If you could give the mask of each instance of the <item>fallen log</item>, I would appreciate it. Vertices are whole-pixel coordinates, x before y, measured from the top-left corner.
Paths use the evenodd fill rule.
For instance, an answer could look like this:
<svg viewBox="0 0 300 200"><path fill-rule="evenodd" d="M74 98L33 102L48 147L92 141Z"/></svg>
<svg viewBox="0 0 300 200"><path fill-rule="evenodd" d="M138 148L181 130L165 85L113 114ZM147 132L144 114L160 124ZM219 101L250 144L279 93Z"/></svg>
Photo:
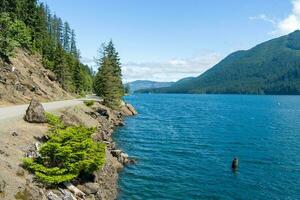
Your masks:
<svg viewBox="0 0 300 200"><path fill-rule="evenodd" d="M63 199L74 200L79 200L75 197L74 196L71 192L70 192L67 190L66 190L59 188L59 189L64 196Z"/></svg>
<svg viewBox="0 0 300 200"><path fill-rule="evenodd" d="M72 184L69 182L65 182L64 185L67 189L71 191L76 197L85 198L86 196L86 194L84 193Z"/></svg>
<svg viewBox="0 0 300 200"><path fill-rule="evenodd" d="M50 200L63 200L51 191L47 194L47 198Z"/></svg>

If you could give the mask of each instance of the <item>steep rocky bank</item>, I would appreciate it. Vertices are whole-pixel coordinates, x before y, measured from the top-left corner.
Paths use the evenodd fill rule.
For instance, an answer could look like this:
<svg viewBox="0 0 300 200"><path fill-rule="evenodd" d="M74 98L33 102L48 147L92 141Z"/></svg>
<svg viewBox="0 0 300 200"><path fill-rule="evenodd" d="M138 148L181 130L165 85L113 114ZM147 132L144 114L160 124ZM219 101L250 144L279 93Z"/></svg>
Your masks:
<svg viewBox="0 0 300 200"><path fill-rule="evenodd" d="M15 104L28 103L33 97L43 102L48 101L68 99L73 98L70 94L63 90L59 84L56 80L55 74L49 70L45 69L42 64L42 60L41 56L37 54L33 55L29 53L25 50L20 49L16 49L15 57L10 58L11 63L4 63L0 58L0 105Z"/></svg>
<svg viewBox="0 0 300 200"><path fill-rule="evenodd" d="M96 172L87 180L78 180L72 183L78 189L86 194L85 199L98 199L112 200L117 198L117 188L118 172L127 164L134 162L125 153L120 150L115 149L115 144L112 139L112 135L115 127L124 125L123 118L137 113L132 106L128 104L123 104L121 111L114 111L96 102L93 106L89 107L82 105L71 107L57 111L53 114L59 115L64 123L70 125L84 125L88 127L97 127L97 131L93 135L94 141L101 141L107 144L106 153L106 163L100 170ZM46 188L42 185L34 180L34 176L21 168L21 159L30 152L34 151L36 143L41 142L41 140L47 133L48 125L44 123L40 124L28 123L21 119L19 119L9 124L1 125L0 133L3 137L0 137L0 193L1 199L31 199L35 200L46 199L53 199L57 200L64 199L73 199L69 190L62 186L55 189Z"/></svg>

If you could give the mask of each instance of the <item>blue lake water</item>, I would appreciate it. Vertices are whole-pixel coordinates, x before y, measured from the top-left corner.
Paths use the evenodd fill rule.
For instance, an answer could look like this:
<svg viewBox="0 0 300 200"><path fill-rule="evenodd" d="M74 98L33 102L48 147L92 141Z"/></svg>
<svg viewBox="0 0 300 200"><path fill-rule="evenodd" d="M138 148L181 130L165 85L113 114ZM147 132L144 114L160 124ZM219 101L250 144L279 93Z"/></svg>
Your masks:
<svg viewBox="0 0 300 200"><path fill-rule="evenodd" d="M140 114L126 120L126 126L117 130L114 136L118 146L137 160L137 164L129 166L121 172L119 182L119 200L148 199L176 199L180 200L207 199L291 199L300 199L300 96L254 96L232 95L142 95L126 96L126 100L134 105ZM239 158L239 167L237 172L231 172L231 161L235 156Z"/></svg>

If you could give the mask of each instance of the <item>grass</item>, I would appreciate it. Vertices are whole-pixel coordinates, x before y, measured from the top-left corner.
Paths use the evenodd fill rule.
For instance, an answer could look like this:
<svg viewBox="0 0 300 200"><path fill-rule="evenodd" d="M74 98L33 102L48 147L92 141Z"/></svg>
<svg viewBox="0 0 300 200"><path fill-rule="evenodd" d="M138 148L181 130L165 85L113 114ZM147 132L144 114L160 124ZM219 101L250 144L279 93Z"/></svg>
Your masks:
<svg viewBox="0 0 300 200"><path fill-rule="evenodd" d="M84 103L86 106L90 107L94 105L95 101L93 100L85 100Z"/></svg>

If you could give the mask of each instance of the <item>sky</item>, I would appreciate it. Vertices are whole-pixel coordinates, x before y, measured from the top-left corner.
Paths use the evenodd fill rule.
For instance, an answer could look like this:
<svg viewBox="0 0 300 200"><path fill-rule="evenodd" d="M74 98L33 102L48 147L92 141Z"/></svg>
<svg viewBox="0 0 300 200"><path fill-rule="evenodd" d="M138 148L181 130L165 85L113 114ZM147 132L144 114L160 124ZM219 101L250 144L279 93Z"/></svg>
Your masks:
<svg viewBox="0 0 300 200"><path fill-rule="evenodd" d="M267 40L287 34L300 28L300 0L41 0L49 5L53 13L61 17L64 21L68 21L75 30L77 37L77 45L81 52L81 61L97 68L93 60L98 57L98 51L102 43L112 39L120 55L124 82L139 80L170 81L175 81L185 77L197 76L213 66L229 54L237 50L245 50Z"/></svg>

